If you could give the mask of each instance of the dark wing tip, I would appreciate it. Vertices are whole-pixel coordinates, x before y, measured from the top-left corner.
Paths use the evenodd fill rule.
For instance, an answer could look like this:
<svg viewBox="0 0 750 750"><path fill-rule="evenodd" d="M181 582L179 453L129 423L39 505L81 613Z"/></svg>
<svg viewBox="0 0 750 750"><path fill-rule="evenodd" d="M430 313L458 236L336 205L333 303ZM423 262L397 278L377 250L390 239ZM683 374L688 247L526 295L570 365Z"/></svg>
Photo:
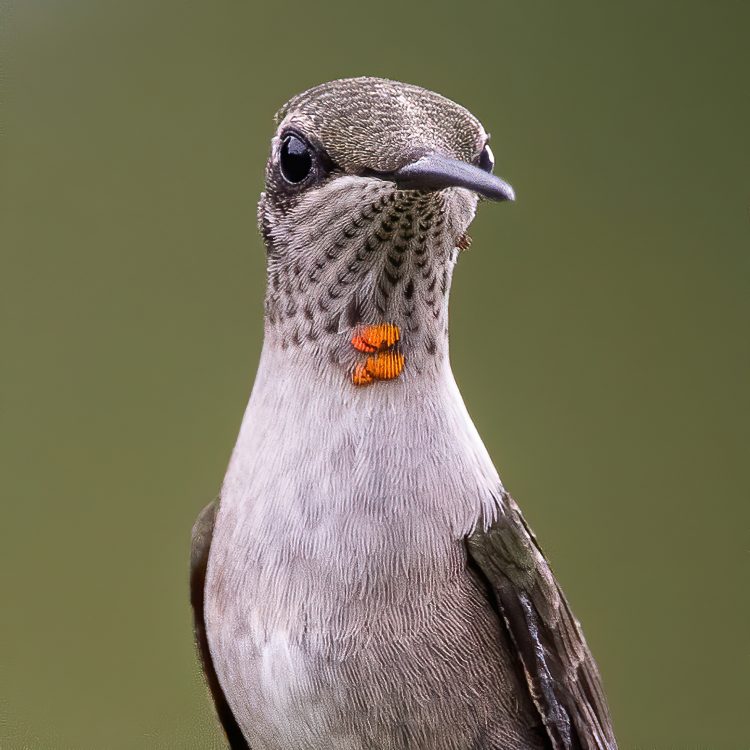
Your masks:
<svg viewBox="0 0 750 750"><path fill-rule="evenodd" d="M467 551L474 570L479 570L518 654L522 667L522 684L528 685L529 693L544 725L552 750L618 750L612 724L598 669L573 614L532 534L511 497L504 494L506 512L486 531L476 531L466 539Z"/></svg>

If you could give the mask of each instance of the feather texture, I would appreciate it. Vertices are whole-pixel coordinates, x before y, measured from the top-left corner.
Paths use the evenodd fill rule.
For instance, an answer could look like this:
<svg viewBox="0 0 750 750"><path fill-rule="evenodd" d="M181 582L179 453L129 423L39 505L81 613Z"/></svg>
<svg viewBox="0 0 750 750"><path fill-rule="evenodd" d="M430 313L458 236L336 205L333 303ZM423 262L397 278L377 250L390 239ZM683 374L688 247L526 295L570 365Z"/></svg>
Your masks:
<svg viewBox="0 0 750 750"><path fill-rule="evenodd" d="M529 692L544 724L553 750L616 750L616 743L598 669L585 641L583 634L567 603L533 534L525 522L517 505L506 492L501 499L507 510L486 530L476 531L467 538L468 554L478 574L485 580L496 608L504 623L517 651Z"/></svg>
<svg viewBox="0 0 750 750"><path fill-rule="evenodd" d="M204 593L206 572L216 515L219 505L218 497L203 509L196 520L192 531L190 577L191 603L193 611L195 638L206 680L212 696L217 714L227 737L231 750L250 750L248 743L244 738L228 704L218 680L209 649L206 633L204 610Z"/></svg>

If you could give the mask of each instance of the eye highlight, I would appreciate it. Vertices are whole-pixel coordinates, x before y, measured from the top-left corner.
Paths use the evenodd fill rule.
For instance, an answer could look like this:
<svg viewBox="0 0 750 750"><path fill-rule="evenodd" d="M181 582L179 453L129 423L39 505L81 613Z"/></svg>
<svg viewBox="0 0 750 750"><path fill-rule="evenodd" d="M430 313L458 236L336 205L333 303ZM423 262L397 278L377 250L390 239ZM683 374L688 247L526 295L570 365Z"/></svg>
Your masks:
<svg viewBox="0 0 750 750"><path fill-rule="evenodd" d="M493 171L495 162L494 155L488 143L484 147L479 157L478 166L485 171L489 173Z"/></svg>
<svg viewBox="0 0 750 750"><path fill-rule="evenodd" d="M300 137L294 134L287 134L282 141L279 158L280 170L283 177L288 183L297 184L305 180L311 172L313 167L313 156L311 147Z"/></svg>

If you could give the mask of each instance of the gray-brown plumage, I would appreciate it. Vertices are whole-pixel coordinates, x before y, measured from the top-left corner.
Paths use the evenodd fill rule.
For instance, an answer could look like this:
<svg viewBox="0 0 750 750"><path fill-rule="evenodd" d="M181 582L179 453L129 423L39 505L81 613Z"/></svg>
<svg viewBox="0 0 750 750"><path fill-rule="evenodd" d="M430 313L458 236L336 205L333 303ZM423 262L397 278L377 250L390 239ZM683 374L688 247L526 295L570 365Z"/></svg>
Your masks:
<svg viewBox="0 0 750 750"><path fill-rule="evenodd" d="M221 492L221 502L206 509L194 528L191 584L196 634L207 678L231 747L258 750L407 750L616 749L616 744L598 672L581 632L533 536L504 487L466 411L452 375L448 357L448 298L453 268L480 195L494 200L513 199L512 188L494 176L486 131L469 112L440 95L412 86L371 77L330 82L295 97L280 111L259 208L259 224L269 253L264 346L253 391Z"/></svg>

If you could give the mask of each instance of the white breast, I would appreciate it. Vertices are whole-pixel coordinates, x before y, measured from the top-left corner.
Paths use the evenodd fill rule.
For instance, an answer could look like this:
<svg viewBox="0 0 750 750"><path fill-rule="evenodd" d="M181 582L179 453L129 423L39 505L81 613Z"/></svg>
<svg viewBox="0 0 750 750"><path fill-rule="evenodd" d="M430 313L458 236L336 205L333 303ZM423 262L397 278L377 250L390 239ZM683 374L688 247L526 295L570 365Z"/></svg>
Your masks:
<svg viewBox="0 0 750 750"><path fill-rule="evenodd" d="M275 375L273 352L265 354L224 484L207 573L206 614L208 637L216 672L237 719L259 748L336 747L330 727L341 727L340 709L357 694L352 685L367 679L367 644L385 627L389 642L411 635L435 616L431 602L447 595L464 596L458 541L483 518L491 521L498 509L493 496L501 482L469 418L447 365L436 381L420 390L401 380L362 389ZM340 735L341 748L358 748L357 733ZM419 586L418 597L398 580Z"/></svg>

